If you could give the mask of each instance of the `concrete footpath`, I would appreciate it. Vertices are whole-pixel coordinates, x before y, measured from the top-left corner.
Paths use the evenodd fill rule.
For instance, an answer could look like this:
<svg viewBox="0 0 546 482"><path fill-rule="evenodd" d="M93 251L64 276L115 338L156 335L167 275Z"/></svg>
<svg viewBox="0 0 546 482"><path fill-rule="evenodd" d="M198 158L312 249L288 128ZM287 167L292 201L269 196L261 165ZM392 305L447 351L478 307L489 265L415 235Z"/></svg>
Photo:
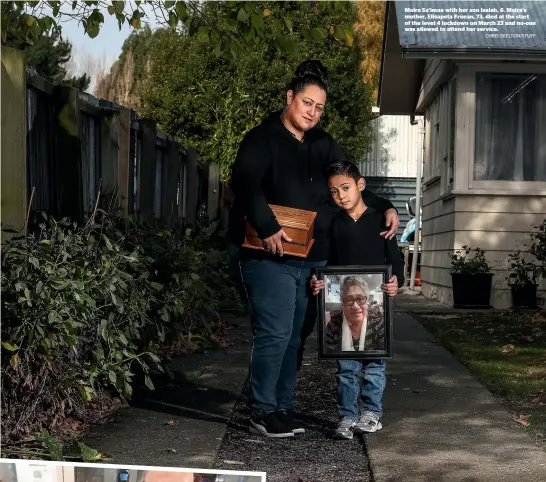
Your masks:
<svg viewBox="0 0 546 482"><path fill-rule="evenodd" d="M174 380L156 382L156 390L143 393L133 401L132 407L119 410L108 424L94 427L85 439L85 443L113 459L110 463L117 464L199 468L208 469L212 467L236 403L240 399L248 374L248 365L252 334L249 319L230 320L232 326L226 339L233 342L233 346L219 349L208 350L203 354L198 353L174 357L170 367L174 376Z"/></svg>
<svg viewBox="0 0 546 482"><path fill-rule="evenodd" d="M492 395L446 350L435 342L433 336L408 314L401 312L411 307L416 309L430 303L422 298L401 295L397 300L395 312L395 357L388 363L388 382L384 398L384 429L379 433L366 436L365 442L374 482L416 481L475 482L503 481L512 482L546 482L546 452L540 449ZM435 311L442 311L442 306L438 303Z"/></svg>
<svg viewBox="0 0 546 482"><path fill-rule="evenodd" d="M205 353L180 357L173 360L174 381L148 393L131 407L116 414L112 422L93 429L84 442L111 457L114 464L127 464L265 471L272 482L330 482L335 479L350 482L524 482L546 482L546 452L540 449L493 396L407 312L454 312L452 308L406 294L397 297L395 304L395 357L388 362L388 381L384 399L384 429L361 440L334 441L329 436L336 423L335 367L332 361L319 361L314 348L310 345L298 384L296 409L309 430L306 434L285 440L262 439L247 432L248 413L242 391L247 379L251 332L248 320L240 320L230 333L234 346Z"/></svg>

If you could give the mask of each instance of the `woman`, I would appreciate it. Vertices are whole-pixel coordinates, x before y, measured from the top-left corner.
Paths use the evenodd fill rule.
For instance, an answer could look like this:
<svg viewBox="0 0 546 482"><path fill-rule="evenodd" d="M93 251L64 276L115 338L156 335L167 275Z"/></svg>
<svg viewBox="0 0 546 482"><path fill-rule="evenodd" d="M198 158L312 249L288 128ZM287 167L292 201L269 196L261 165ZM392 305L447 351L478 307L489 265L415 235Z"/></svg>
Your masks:
<svg viewBox="0 0 546 482"><path fill-rule="evenodd" d="M332 203L327 184L326 169L329 164L346 157L329 134L317 127L326 105L327 93L326 70L319 61L310 60L300 64L288 88L285 109L271 114L262 124L248 132L241 144L233 169L231 183L235 196L227 239L236 246L235 253L243 243L246 217L256 230L264 244L265 252L242 248L238 250L241 274L249 302L254 331L251 361L251 408L250 431L270 437L287 437L306 431L294 421L292 415L302 328L306 319L307 335L311 332L316 317L312 308L306 316L308 302L307 288L312 269L326 264L329 248L328 232L332 218L338 208ZM318 212L314 227L315 244L306 259L284 256L282 241L291 241L275 218L268 203ZM367 205L385 213L387 226L391 227L386 235L392 237L399 225L397 215L391 203L368 192L364 191Z"/></svg>
<svg viewBox="0 0 546 482"><path fill-rule="evenodd" d="M343 283L341 293L342 311L333 313L325 331L326 344L331 351L357 351L380 350L384 349L385 343L385 328L382 307L376 303L368 305L368 287L366 282L356 277L346 277Z"/></svg>

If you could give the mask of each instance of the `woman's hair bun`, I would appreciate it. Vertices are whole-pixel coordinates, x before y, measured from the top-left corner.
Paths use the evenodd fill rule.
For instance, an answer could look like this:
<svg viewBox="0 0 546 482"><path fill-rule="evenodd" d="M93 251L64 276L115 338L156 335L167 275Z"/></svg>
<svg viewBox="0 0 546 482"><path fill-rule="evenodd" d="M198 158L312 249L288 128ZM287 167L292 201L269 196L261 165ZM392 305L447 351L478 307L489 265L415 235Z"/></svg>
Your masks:
<svg viewBox="0 0 546 482"><path fill-rule="evenodd" d="M327 84L327 70L324 66L321 61L317 60L306 60L299 65L296 69L295 76L303 79L310 76L316 77L325 84Z"/></svg>
<svg viewBox="0 0 546 482"><path fill-rule="evenodd" d="M297 93L304 89L309 85L317 85L325 91L327 91L328 82L327 77L327 70L320 60L307 60L298 65L293 78L289 85L289 89L296 93Z"/></svg>

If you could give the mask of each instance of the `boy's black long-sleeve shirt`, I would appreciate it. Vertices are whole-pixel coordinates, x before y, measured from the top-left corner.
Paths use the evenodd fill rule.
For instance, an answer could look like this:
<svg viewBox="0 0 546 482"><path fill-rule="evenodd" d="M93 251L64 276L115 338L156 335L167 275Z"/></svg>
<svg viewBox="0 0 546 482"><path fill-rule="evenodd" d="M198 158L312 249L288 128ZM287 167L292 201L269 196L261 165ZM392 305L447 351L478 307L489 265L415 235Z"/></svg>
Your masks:
<svg viewBox="0 0 546 482"><path fill-rule="evenodd" d="M299 142L285 127L280 118L281 112L275 112L260 125L250 131L242 141L232 171L231 186L235 195L234 205L231 210L227 238L239 247L243 243L245 230L245 216L251 222L260 237L264 239L278 232L281 228L268 204L272 204L317 212L314 227L314 235L315 243L306 260L313 261L326 260L330 251L329 242L330 230L333 218L340 210L333 202L328 188L326 170L332 162L347 159L342 150L328 133L317 127L305 133L303 142ZM362 196L367 204L382 213L393 207L392 203L365 190ZM247 250L249 256L271 256L259 251Z"/></svg>
<svg viewBox="0 0 546 482"><path fill-rule="evenodd" d="M402 258L399 252L396 237L388 240L380 236L380 232L385 230L383 215L373 208L369 206L359 219L355 221L351 216L344 211L336 215L332 224L332 232L331 253L327 264L336 266L357 265L382 265L387 264L392 266L392 273L397 276L399 287L403 285L404 279L404 270Z"/></svg>

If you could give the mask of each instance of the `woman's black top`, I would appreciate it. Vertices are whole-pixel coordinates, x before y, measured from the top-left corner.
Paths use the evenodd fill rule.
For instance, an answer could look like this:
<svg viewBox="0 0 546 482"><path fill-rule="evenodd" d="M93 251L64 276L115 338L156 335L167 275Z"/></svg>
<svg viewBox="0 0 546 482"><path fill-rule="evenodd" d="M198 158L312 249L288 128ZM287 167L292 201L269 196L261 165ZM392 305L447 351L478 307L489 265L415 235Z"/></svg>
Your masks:
<svg viewBox="0 0 546 482"><path fill-rule="evenodd" d="M327 183L326 170L329 164L346 158L342 150L328 133L317 127L306 132L302 143L282 124L280 111L272 114L261 124L247 133L241 144L233 167L231 185L235 195L234 203L231 210L228 231L228 240L240 247L244 240L246 216L262 239L266 238L276 233L281 229L268 204L272 204L317 212L314 228L314 236L315 242L307 258L310 261L326 261L329 253L329 232L334 215L340 211L331 198ZM394 206L389 201L375 195L366 189L363 193L365 204L383 213ZM270 256L276 258L261 251L244 249L246 256Z"/></svg>

